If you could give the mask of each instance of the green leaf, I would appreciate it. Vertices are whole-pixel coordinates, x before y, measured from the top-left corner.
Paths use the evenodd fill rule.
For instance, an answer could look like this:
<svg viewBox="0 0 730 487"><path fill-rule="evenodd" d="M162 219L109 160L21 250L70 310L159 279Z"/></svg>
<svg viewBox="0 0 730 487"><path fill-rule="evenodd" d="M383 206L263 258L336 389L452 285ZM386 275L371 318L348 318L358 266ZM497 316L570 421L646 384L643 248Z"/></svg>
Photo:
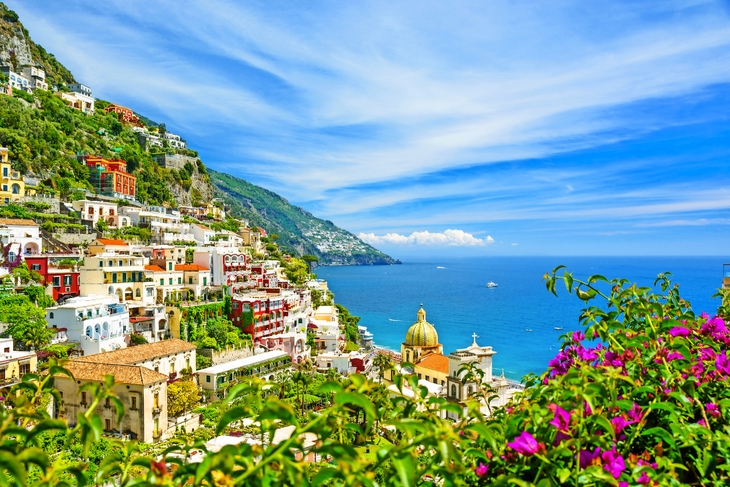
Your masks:
<svg viewBox="0 0 730 487"><path fill-rule="evenodd" d="M574 281L572 275L566 270L563 275L564 283L568 292L570 293L572 288L573 282Z"/></svg>
<svg viewBox="0 0 730 487"><path fill-rule="evenodd" d="M56 419L46 419L37 424L30 432L27 437L27 441L28 443L32 442L37 435L46 431L55 430L59 430L63 431L67 429L67 425L65 421Z"/></svg>
<svg viewBox="0 0 730 487"><path fill-rule="evenodd" d="M663 428L659 427L654 427L644 430L641 434L641 436L655 436L659 438L672 448L676 448L675 442L671 435Z"/></svg>
<svg viewBox="0 0 730 487"><path fill-rule="evenodd" d="M416 481L415 476L416 468L414 459L412 455L408 453L406 454L392 459L402 485L405 487L416 485Z"/></svg>
<svg viewBox="0 0 730 487"><path fill-rule="evenodd" d="M229 424L233 422L247 417L247 411L243 407L237 406L239 407L234 407L225 412L221 417L216 428L216 434L220 434Z"/></svg>

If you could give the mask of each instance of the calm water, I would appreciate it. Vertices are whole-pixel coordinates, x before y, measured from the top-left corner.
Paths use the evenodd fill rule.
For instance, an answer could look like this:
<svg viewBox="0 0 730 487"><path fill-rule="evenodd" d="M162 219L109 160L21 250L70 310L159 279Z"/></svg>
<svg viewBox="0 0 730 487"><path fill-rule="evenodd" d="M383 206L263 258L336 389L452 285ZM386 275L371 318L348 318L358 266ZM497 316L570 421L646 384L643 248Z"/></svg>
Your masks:
<svg viewBox="0 0 730 487"><path fill-rule="evenodd" d="M578 329L578 319L583 303L559 284L557 298L546 291L542 278L545 273L560 264L565 264L577 279L600 273L608 278L623 277L644 286L651 286L658 273L669 271L680 286L681 295L691 302L695 312L706 311L713 315L720 301L711 297L721 284L723 257L574 257L494 257L486 258L411 263L395 266L319 267L316 272L319 278L327 280L337 302L346 306L374 335L376 344L399 351L407 328L416 320L416 312L422 302L427 313L427 320L435 325L446 353L469 346L473 332L479 335L478 344L493 346L497 353L494 360L494 371L499 374L503 368L507 378L519 379L528 372L541 373L557 351L558 337L568 331ZM487 281L497 282L498 288L484 288ZM556 331L554 327L564 327L563 331Z"/></svg>

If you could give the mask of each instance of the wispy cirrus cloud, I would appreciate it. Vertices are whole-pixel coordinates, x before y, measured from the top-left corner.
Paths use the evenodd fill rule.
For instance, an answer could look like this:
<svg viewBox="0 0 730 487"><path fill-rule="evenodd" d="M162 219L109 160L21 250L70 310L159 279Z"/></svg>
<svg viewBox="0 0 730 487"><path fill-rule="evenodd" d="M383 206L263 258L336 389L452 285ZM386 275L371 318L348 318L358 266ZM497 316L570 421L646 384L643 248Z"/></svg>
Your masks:
<svg viewBox="0 0 730 487"><path fill-rule="evenodd" d="M432 232L426 231L414 232L409 235L402 235L395 233L390 233L383 235L376 235L373 233L366 234L362 233L357 236L364 241L373 245L387 244L400 245L448 246L484 246L494 243L494 239L490 236L483 238L478 238L469 233L456 229L448 229L442 232Z"/></svg>

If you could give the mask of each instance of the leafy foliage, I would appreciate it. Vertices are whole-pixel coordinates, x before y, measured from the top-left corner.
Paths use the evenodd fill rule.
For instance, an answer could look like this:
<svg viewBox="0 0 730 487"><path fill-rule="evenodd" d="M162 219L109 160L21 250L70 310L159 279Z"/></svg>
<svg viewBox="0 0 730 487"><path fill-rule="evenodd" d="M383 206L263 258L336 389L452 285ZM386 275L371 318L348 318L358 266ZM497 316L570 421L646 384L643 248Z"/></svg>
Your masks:
<svg viewBox="0 0 730 487"><path fill-rule="evenodd" d="M183 380L179 380L168 385L167 390L167 411L169 417L176 417L195 408L199 404L200 396L197 385L191 381Z"/></svg>

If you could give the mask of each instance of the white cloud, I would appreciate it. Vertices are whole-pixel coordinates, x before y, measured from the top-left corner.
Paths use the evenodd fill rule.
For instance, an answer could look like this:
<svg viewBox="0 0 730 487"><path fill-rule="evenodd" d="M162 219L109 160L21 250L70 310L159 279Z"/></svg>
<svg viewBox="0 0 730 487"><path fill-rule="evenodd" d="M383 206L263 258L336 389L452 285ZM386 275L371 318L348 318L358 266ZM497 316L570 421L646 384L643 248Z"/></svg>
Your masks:
<svg viewBox="0 0 730 487"><path fill-rule="evenodd" d="M368 243L373 245L386 244L403 245L452 246L483 246L494 243L494 239L490 235L483 239L478 238L469 233L456 229L447 229L443 233L426 231L418 232L414 232L407 236L395 233L390 233L380 236L370 233L360 233L359 238Z"/></svg>

